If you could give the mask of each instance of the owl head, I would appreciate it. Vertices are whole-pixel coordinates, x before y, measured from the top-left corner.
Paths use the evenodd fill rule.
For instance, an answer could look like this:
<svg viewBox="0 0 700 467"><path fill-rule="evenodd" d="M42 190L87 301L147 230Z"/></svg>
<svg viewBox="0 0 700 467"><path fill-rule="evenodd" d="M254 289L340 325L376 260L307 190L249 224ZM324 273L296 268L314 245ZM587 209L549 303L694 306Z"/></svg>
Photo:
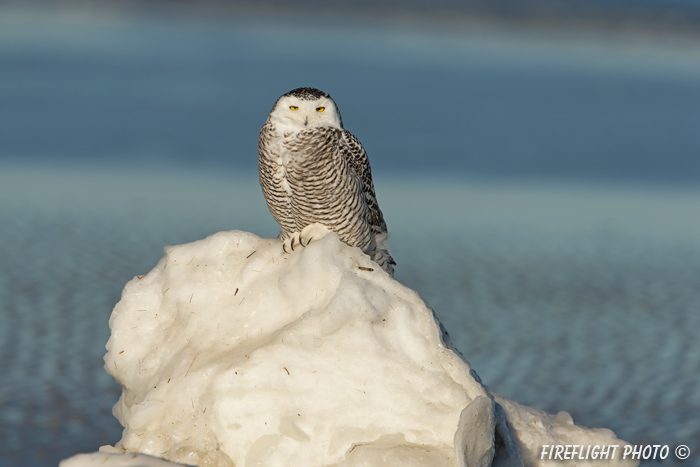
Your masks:
<svg viewBox="0 0 700 467"><path fill-rule="evenodd" d="M281 96L275 104L268 118L271 122L300 129L327 127L342 129L343 125L339 110L329 94L314 88L303 87L295 89Z"/></svg>

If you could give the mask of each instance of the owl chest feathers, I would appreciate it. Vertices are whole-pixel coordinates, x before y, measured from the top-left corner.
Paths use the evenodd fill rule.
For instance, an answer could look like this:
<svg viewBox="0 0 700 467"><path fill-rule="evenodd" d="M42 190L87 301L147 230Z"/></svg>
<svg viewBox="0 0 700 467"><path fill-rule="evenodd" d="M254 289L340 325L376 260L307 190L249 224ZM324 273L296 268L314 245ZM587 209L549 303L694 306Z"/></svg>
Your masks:
<svg viewBox="0 0 700 467"><path fill-rule="evenodd" d="M362 217L355 214L363 209L361 190L358 179L352 170L341 148L344 138L342 129L326 127L289 131L271 124L261 132L260 153L260 180L271 212L281 226L283 238L295 231L299 231L311 223L320 223L342 235L357 235L357 230L364 230ZM369 241L365 235L360 235L363 246Z"/></svg>
<svg viewBox="0 0 700 467"><path fill-rule="evenodd" d="M271 165L271 174L275 183L290 197L300 194L307 196L315 189L323 188L328 190L329 175L348 171L347 162L340 156L339 147L342 136L341 131L333 128L318 128L296 131L282 128L271 133L266 153L267 162ZM336 180L333 176L329 180Z"/></svg>

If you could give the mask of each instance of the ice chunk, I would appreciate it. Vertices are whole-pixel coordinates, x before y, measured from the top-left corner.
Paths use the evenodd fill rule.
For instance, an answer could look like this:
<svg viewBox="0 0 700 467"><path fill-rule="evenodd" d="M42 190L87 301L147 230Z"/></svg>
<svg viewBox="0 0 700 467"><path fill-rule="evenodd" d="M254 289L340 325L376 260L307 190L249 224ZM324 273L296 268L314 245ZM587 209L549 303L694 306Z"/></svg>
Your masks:
<svg viewBox="0 0 700 467"><path fill-rule="evenodd" d="M164 257L152 271L128 282L110 320L111 333L104 367L124 388L113 412L125 428L121 439L113 449L154 455L174 462L204 466L499 466L546 465L538 456L542 444L568 440L625 445L608 430L590 431L572 424L570 418L548 415L492 395L467 362L451 345L437 318L417 293L392 279L357 248L346 246L334 234L287 255L278 239L262 239L248 232L221 232L197 242L166 248Z"/></svg>

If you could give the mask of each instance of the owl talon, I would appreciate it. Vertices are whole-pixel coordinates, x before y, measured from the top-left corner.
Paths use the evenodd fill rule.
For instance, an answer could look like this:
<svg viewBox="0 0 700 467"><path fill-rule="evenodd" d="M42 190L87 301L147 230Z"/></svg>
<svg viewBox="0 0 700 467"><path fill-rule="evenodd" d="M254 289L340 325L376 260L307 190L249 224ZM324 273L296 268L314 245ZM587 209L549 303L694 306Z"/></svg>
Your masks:
<svg viewBox="0 0 700 467"><path fill-rule="evenodd" d="M319 223L314 223L305 227L301 232L299 236L300 242L303 246L308 246L311 242L323 239L329 233L329 229L323 225Z"/></svg>
<svg viewBox="0 0 700 467"><path fill-rule="evenodd" d="M294 246L302 244L300 240L300 236L299 232L294 232L290 237L286 238L283 242L283 251L288 254L294 251Z"/></svg>

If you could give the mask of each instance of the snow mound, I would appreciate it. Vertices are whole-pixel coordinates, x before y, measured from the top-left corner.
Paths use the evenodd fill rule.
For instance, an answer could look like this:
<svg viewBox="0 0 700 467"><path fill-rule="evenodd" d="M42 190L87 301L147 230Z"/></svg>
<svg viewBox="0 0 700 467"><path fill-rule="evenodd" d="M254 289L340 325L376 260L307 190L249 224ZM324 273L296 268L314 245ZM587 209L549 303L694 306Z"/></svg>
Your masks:
<svg viewBox="0 0 700 467"><path fill-rule="evenodd" d="M63 461L59 463L59 467L93 467L97 466L102 467L168 467L181 466L184 464L177 464L169 462L157 457L136 453L120 454L99 452L101 453L79 454Z"/></svg>
<svg viewBox="0 0 700 467"><path fill-rule="evenodd" d="M284 254L279 239L262 239L244 231L221 232L197 242L166 248L164 257L152 271L129 282L111 316L105 368L124 389L113 411L125 429L119 444L102 448L103 453L143 453L179 463L203 466L504 466L637 464L619 459L624 444L609 430L591 430L576 426L566 412L552 416L491 394L467 362L449 343L449 338L429 307L417 293L391 278L357 248L346 246L334 234L290 254ZM543 444L619 445L617 459L584 462L539 460Z"/></svg>

